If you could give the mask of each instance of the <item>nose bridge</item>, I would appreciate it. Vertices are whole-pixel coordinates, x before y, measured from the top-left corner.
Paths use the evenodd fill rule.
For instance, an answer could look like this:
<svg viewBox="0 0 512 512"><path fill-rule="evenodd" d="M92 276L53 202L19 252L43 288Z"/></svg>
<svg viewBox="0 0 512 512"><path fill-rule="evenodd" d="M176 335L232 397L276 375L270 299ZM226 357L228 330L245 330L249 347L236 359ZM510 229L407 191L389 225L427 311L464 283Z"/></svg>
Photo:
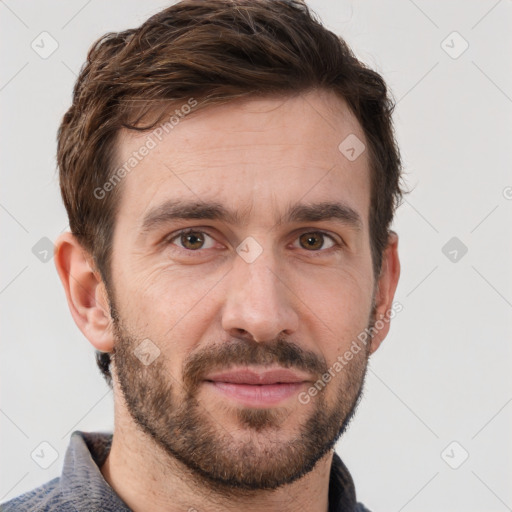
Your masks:
<svg viewBox="0 0 512 512"><path fill-rule="evenodd" d="M296 313L291 302L290 291L278 276L280 267L270 243L264 243L262 238L257 241L250 236L237 247L237 255L234 261L225 300L222 322L225 330L235 334L242 330L250 334L255 341L273 340L284 330L288 335L296 330L298 321Z"/></svg>

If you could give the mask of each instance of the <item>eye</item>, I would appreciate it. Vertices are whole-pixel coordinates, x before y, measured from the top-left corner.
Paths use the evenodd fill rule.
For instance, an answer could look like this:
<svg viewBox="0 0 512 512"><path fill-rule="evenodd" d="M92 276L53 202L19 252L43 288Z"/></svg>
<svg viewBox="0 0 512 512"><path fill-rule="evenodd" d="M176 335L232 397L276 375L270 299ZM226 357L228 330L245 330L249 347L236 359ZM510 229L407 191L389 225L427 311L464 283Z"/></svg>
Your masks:
<svg viewBox="0 0 512 512"><path fill-rule="evenodd" d="M187 228L173 234L164 243L173 245L188 252L198 252L202 249L210 249L214 247L215 241L212 237L202 230L195 228ZM337 246L343 245L332 236L322 231L309 231L301 234L297 237L300 247L305 249L309 252L327 252L327 250ZM326 238L330 243L329 247L325 247L325 242Z"/></svg>
<svg viewBox="0 0 512 512"><path fill-rule="evenodd" d="M214 244L210 242L210 245L204 246L206 238L213 240L209 235L202 231L191 228L180 231L180 232L167 239L167 243L173 243L173 241L177 239L183 245L177 245L183 249L191 251L196 251L200 249L205 249L212 248Z"/></svg>
<svg viewBox="0 0 512 512"><path fill-rule="evenodd" d="M305 248L309 251L315 252L321 249L329 249L335 246L340 244L330 235L321 231L314 231L312 232L308 232L301 234L298 238L299 242L303 248ZM326 248L324 246L325 237L329 239L332 245Z"/></svg>

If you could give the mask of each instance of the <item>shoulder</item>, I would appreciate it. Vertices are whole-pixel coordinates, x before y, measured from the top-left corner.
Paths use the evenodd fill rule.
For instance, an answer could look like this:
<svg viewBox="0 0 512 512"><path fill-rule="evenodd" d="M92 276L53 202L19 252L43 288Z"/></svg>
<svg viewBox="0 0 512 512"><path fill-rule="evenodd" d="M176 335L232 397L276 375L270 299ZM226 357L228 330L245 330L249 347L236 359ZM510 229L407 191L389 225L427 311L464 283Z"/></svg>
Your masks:
<svg viewBox="0 0 512 512"><path fill-rule="evenodd" d="M58 511L65 504L60 489L60 477L56 477L42 485L1 504L0 505L0 512L31 512L36 511L41 512Z"/></svg>
<svg viewBox="0 0 512 512"><path fill-rule="evenodd" d="M365 507L362 503L357 503L354 509L354 512L370 512L370 510Z"/></svg>

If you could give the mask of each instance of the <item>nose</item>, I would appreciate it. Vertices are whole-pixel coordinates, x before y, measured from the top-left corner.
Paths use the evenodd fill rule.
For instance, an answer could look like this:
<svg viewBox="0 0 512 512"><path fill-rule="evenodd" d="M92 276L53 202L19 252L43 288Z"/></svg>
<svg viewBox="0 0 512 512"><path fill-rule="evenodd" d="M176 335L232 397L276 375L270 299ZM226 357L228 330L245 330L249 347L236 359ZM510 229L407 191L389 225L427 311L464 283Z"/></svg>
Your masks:
<svg viewBox="0 0 512 512"><path fill-rule="evenodd" d="M289 283L278 267L276 260L271 250L264 250L254 261L248 262L236 255L232 271L229 273L225 304L222 310L222 326L229 335L237 337L246 337L258 342L275 340L280 334L292 335L298 329L298 315L292 304L298 300L293 292L293 283Z"/></svg>

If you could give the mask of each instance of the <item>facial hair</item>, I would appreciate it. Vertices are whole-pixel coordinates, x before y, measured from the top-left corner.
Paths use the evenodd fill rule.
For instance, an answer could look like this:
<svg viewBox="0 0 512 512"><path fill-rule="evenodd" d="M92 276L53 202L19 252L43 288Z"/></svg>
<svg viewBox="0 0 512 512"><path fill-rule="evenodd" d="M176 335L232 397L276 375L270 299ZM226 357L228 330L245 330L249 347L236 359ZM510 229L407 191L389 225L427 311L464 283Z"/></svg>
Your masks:
<svg viewBox="0 0 512 512"><path fill-rule="evenodd" d="M189 476L204 488L226 497L248 497L256 491L276 489L299 479L311 471L319 460L333 448L350 423L362 396L369 352L369 344L362 348L310 401L308 405L298 405L310 409L306 420L297 421L296 429L284 431L280 428L292 411L283 407L259 408L235 407L231 404L222 405L221 409L226 412L227 422L216 421L206 406L198 397L204 378L213 371L225 370L234 366L278 366L305 371L320 378L329 370L326 361L316 353L304 350L296 344L281 337L272 342L256 342L246 339L233 338L192 353L183 361L181 379L171 375L164 349L153 363L146 366L136 357L134 350L145 338L133 336L118 312L110 296L111 313L115 337L114 349L112 353L113 372L128 411L136 425L169 457L180 462ZM375 320L374 308L367 329L373 327ZM236 429L231 428L234 416Z"/></svg>

